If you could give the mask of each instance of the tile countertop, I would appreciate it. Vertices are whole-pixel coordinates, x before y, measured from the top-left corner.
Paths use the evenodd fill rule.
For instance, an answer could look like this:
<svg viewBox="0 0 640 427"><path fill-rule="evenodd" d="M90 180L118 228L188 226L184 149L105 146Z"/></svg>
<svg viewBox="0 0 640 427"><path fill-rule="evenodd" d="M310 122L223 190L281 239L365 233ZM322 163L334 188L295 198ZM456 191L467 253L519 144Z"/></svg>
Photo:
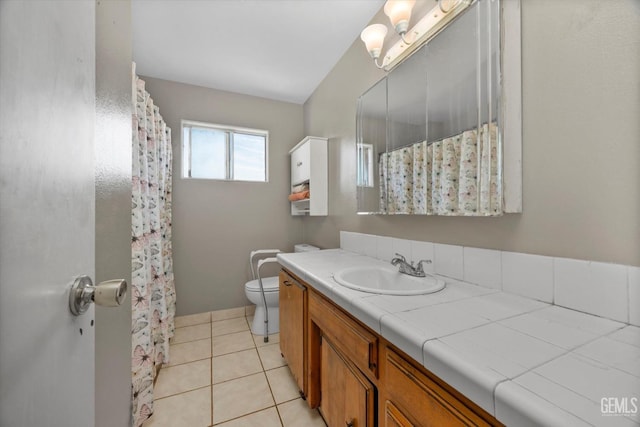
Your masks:
<svg viewBox="0 0 640 427"><path fill-rule="evenodd" d="M279 263L312 286L508 426L640 426L640 328L614 321L441 276L446 282L445 290L432 294L406 297L372 294L349 289L333 281L333 273L343 268L366 265L390 265L383 261L339 249L277 255Z"/></svg>

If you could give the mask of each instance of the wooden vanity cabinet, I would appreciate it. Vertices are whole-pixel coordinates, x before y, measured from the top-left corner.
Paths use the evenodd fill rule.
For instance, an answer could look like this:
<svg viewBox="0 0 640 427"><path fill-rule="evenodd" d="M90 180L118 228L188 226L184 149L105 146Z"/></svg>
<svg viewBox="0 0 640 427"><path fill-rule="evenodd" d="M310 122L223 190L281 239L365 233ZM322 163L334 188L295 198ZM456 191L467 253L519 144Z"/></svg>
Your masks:
<svg viewBox="0 0 640 427"><path fill-rule="evenodd" d="M371 427L375 426L396 427L498 426L503 426L496 419L392 345L314 289L284 270L280 275L280 342L281 350L310 407L319 409L329 427Z"/></svg>
<svg viewBox="0 0 640 427"><path fill-rule="evenodd" d="M308 403L312 408L318 407L328 427L375 427L376 423L376 389L375 384L377 371L378 337L344 313L339 308L312 289L308 297L308 377Z"/></svg>
<svg viewBox="0 0 640 427"><path fill-rule="evenodd" d="M321 344L321 379L320 383L321 395L320 410L327 426L374 427L375 409L375 390L371 382L347 361L334 347L330 341L323 337Z"/></svg>
<svg viewBox="0 0 640 427"><path fill-rule="evenodd" d="M378 352L378 337L344 313L337 307L315 292L311 292L309 298L309 318L320 330L322 335L328 337L338 349L344 355L359 369L377 378Z"/></svg>
<svg viewBox="0 0 640 427"><path fill-rule="evenodd" d="M306 396L305 377L305 366L306 362L305 349L306 336L305 331L307 307L307 287L294 277L283 270L279 276L279 314L280 336L280 347L281 353L287 362L292 374L296 381L302 396Z"/></svg>

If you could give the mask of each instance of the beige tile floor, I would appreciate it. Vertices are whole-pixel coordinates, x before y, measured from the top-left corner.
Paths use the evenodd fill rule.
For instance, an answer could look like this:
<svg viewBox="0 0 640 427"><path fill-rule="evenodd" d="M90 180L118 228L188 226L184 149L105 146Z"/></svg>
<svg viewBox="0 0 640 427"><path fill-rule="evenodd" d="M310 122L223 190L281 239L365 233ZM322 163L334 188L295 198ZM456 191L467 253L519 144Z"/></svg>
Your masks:
<svg viewBox="0 0 640 427"><path fill-rule="evenodd" d="M175 335L171 342L171 363L161 368L154 390L155 399L153 416L145 423L143 427L208 427L213 425L223 427L325 427L324 421L316 410L310 410L305 401L299 397L297 386L284 360L280 354L278 334L271 335L268 343L264 343L262 336L251 335L249 327L253 314L249 307L241 308L177 317Z"/></svg>

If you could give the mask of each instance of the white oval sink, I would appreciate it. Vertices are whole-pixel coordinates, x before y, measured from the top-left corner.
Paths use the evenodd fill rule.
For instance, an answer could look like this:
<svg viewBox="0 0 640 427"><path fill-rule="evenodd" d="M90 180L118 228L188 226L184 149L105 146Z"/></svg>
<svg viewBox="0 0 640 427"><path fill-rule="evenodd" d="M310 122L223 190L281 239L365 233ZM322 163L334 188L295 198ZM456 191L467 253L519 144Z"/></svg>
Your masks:
<svg viewBox="0 0 640 427"><path fill-rule="evenodd" d="M370 293L390 295L415 295L433 293L442 290L445 286L445 282L441 279L435 277L428 274L426 277L415 277L399 273L397 270L380 266L360 266L347 268L337 271L334 275L334 280L339 284L348 288Z"/></svg>

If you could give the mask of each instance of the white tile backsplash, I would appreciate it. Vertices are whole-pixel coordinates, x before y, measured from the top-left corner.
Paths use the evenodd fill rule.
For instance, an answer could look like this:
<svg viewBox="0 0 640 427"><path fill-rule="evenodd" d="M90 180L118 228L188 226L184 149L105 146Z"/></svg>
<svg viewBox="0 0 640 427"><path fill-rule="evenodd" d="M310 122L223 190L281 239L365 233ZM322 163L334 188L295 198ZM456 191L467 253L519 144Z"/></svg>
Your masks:
<svg viewBox="0 0 640 427"><path fill-rule="evenodd" d="M424 259L432 260L432 264L423 264L425 271L479 285L487 289L499 290L548 303L622 322L640 326L640 267L620 265L503 251L401 239L391 237L340 231L340 245L342 249L389 262L398 252L414 263Z"/></svg>
<svg viewBox="0 0 640 427"><path fill-rule="evenodd" d="M464 280L473 283L490 288L497 289L502 289L501 276L501 252L494 250L464 247L463 251L464 267Z"/></svg>
<svg viewBox="0 0 640 427"><path fill-rule="evenodd" d="M459 246L443 244L438 244L434 244L435 272L442 275L460 280L464 280L463 255L463 247Z"/></svg>
<svg viewBox="0 0 640 427"><path fill-rule="evenodd" d="M384 236L377 236L377 258L384 261L390 262L394 256L393 247L393 238Z"/></svg>
<svg viewBox="0 0 640 427"><path fill-rule="evenodd" d="M378 236L353 232L340 231L340 248L352 252L376 258L378 257L377 248L377 244Z"/></svg>
<svg viewBox="0 0 640 427"><path fill-rule="evenodd" d="M409 240L393 238L392 244L393 252L393 258L398 254L404 255L406 259L409 263L414 260L411 249L411 241Z"/></svg>
<svg viewBox="0 0 640 427"><path fill-rule="evenodd" d="M517 294L549 303L553 303L553 258L544 256L510 252L502 252L502 290Z"/></svg>
<svg viewBox="0 0 640 427"><path fill-rule="evenodd" d="M430 260L432 263L423 263L423 268L425 272L433 273L435 271L434 254L434 244L430 242L410 241L411 248L411 252L412 260L417 263L422 260Z"/></svg>
<svg viewBox="0 0 640 427"><path fill-rule="evenodd" d="M356 239L355 237L356 233L344 231L340 231L340 247L345 250L352 252L356 252Z"/></svg>
<svg viewBox="0 0 640 427"><path fill-rule="evenodd" d="M350 239L353 249L352 251L359 254L364 254L364 235L360 233L352 233L352 234L349 239Z"/></svg>
<svg viewBox="0 0 640 427"><path fill-rule="evenodd" d="M628 272L629 290L628 288L629 296L629 323L640 327L640 267L628 267Z"/></svg>
<svg viewBox="0 0 640 427"><path fill-rule="evenodd" d="M560 258L554 258L554 301L558 305L593 314L628 323L628 290L627 267L620 265Z"/></svg>
<svg viewBox="0 0 640 427"><path fill-rule="evenodd" d="M377 258L377 236L368 234L362 234L361 242L364 246L364 250L363 254L370 257Z"/></svg>

